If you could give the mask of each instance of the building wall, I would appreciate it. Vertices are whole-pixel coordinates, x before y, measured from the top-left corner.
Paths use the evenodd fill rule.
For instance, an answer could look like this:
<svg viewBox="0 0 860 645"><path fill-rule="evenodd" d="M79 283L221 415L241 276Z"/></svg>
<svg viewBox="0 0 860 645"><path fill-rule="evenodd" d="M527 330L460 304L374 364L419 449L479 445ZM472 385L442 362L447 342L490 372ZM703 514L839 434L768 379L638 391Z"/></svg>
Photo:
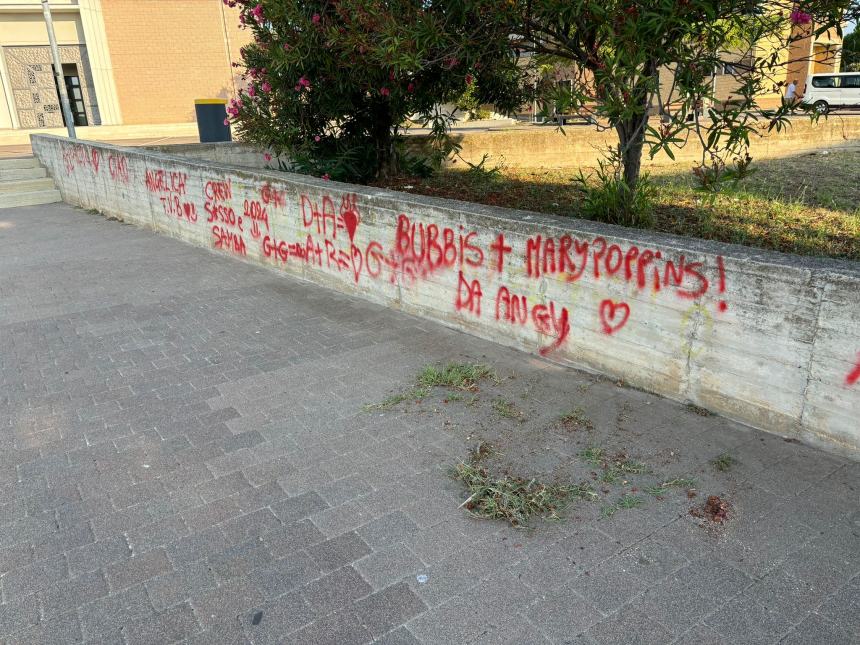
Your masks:
<svg viewBox="0 0 860 645"><path fill-rule="evenodd" d="M62 125L62 119L59 113L59 101L51 74L47 33L40 3L10 2L0 0L0 106L0 129L16 127L43 127L38 125L44 119L47 125ZM53 14L55 34L60 45L63 62L77 64L82 79L89 77L89 67L85 63L86 59L84 30L76 8L67 0L62 3L55 3L59 9ZM17 7L16 11L7 11L13 4ZM46 63L47 67L42 70L37 68ZM88 116L92 119L93 115L88 109ZM42 73L46 69L47 81ZM23 110L23 118L18 117Z"/></svg>
<svg viewBox="0 0 860 645"><path fill-rule="evenodd" d="M51 51L47 45L33 47L3 47L9 78L9 83L20 127L28 128L63 127L62 113L53 72ZM98 125L100 121L86 47L79 45L59 45L60 58L64 67L68 64L74 65L80 79L83 98L88 124Z"/></svg>
<svg viewBox="0 0 860 645"><path fill-rule="evenodd" d="M230 62L239 60L238 49L248 41L250 33L238 29L238 14L216 0L184 0L180 2L166 2L162 0L109 0L102 3L103 17L120 107L125 124L189 122L194 120L194 100L198 98L228 98L235 94L236 78Z"/></svg>
<svg viewBox="0 0 860 645"><path fill-rule="evenodd" d="M134 148L83 143L42 135L33 138L33 151L49 170L65 200L174 237L232 259L250 262L402 310L557 362L588 368L676 400L689 402L783 436L797 436L833 449L860 455L860 365L860 265L851 262L823 261L579 220L468 204L327 181L305 176L252 170Z"/></svg>

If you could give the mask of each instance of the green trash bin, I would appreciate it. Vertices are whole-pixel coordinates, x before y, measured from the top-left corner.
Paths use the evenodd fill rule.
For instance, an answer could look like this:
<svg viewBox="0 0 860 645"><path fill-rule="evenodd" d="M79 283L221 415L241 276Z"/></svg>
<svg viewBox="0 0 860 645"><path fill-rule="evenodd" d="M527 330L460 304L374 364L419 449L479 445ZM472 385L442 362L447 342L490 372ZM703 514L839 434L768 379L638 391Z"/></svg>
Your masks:
<svg viewBox="0 0 860 645"><path fill-rule="evenodd" d="M230 126L227 121L226 99L196 99L195 104L195 110L200 142L204 143L217 142L228 142L232 140Z"/></svg>

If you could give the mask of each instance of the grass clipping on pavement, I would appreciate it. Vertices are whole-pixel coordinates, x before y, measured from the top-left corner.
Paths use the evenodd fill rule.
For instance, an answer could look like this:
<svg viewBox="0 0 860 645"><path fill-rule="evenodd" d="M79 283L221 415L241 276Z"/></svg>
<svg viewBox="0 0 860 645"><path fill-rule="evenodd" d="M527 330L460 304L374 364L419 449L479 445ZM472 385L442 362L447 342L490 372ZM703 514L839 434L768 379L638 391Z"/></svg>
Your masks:
<svg viewBox="0 0 860 645"><path fill-rule="evenodd" d="M502 519L508 521L513 527L523 527L534 516L552 520L559 519L559 513L569 502L572 497L590 497L590 491L583 490L583 486L570 486L541 483L534 479L506 476L498 478L492 476L487 468L478 463L485 453L480 448L472 454L469 462L461 462L454 467L452 475L455 479L463 483L470 495L460 506L466 508L472 515L484 519Z"/></svg>

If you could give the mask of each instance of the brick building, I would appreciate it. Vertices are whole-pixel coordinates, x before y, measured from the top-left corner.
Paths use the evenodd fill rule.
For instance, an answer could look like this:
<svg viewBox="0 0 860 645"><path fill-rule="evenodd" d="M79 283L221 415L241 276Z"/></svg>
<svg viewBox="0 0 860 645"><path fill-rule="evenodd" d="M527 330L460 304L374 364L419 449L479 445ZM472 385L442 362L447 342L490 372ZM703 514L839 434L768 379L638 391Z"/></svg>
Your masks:
<svg viewBox="0 0 860 645"><path fill-rule="evenodd" d="M63 76L72 104L73 117L78 125L122 125L193 122L195 98L233 97L238 80L230 62L239 60L239 49L248 41L249 33L238 29L238 13L218 0L51 0L53 20L61 55ZM0 129L19 128L62 127L64 123L52 69L52 61L40 0L0 0Z"/></svg>

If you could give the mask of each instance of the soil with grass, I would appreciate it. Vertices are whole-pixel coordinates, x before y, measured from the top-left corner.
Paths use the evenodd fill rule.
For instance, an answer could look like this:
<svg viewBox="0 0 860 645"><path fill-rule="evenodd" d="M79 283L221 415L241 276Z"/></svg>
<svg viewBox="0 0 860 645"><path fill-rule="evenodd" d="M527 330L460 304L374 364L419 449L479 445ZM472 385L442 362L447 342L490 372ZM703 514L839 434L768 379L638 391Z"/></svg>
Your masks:
<svg viewBox="0 0 860 645"><path fill-rule="evenodd" d="M697 189L692 172L682 165L656 166L650 169L650 181L653 187L652 229L659 231L804 255L860 260L860 149L846 148L807 153L793 157L754 162L754 173L737 183L725 185L717 194ZM585 217L577 206L582 203L583 193L574 180L580 169L522 169L502 166L491 170L446 169L429 178L404 177L388 179L377 185L396 190L475 202L488 205L530 210L572 217Z"/></svg>

